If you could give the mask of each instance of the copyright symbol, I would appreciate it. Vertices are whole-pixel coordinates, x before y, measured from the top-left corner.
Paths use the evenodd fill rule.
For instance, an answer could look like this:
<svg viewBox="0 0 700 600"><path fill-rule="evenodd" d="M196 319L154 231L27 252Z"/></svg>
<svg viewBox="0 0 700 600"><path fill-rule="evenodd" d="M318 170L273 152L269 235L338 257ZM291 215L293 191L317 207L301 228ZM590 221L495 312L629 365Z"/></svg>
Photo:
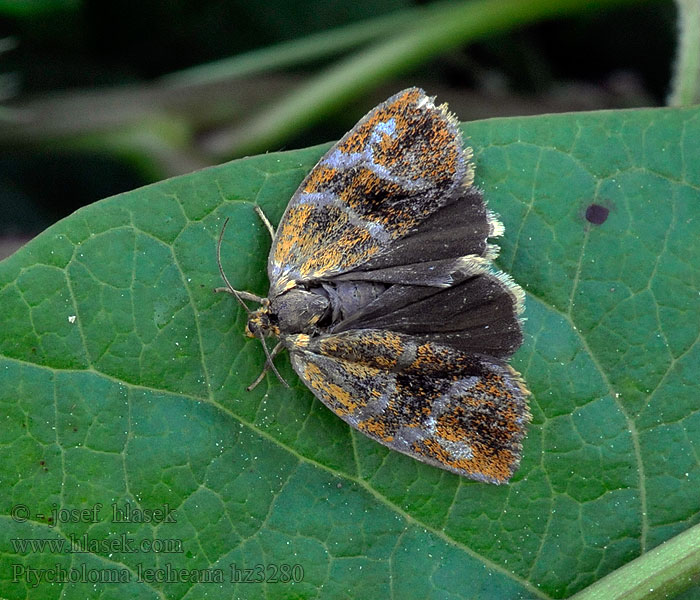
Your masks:
<svg viewBox="0 0 700 600"><path fill-rule="evenodd" d="M10 515L15 522L22 523L26 522L30 516L30 510L25 504L19 504L15 505L11 508Z"/></svg>

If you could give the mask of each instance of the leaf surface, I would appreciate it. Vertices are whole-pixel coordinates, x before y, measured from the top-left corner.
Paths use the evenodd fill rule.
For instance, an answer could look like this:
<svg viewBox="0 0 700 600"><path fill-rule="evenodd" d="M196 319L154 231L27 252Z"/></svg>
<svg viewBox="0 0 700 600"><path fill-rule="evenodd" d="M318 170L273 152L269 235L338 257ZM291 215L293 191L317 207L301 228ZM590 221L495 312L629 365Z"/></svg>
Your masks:
<svg viewBox="0 0 700 600"><path fill-rule="evenodd" d="M477 182L506 227L499 264L527 290L525 342L512 361L528 382L534 419L525 442L523 463L509 486L495 486L468 481L390 451L355 433L320 404L296 378L285 355L276 362L292 389L286 390L270 375L253 393L244 391L265 363L259 342L244 337L245 315L229 295L211 293L220 284L214 248L225 217L232 219L223 244L223 266L234 286L265 296L268 234L252 208L257 203L276 224L297 185L328 146L243 159L110 198L80 210L51 228L0 265L0 499L0 595L9 598L494 598L566 597L697 522L700 511L700 344L700 143L699 109L651 109L490 120L463 125L476 154ZM176 522L118 523L115 519L129 508L167 512ZM52 583L31 570L77 571L76 582ZM82 539L103 542L84 553L68 552L63 544ZM91 509L96 518L62 512L47 520L53 509ZM59 546L19 547L26 540L56 539ZM181 551L165 552L143 547L170 540ZM592 203L606 220L594 225L585 216ZM265 583L235 583L247 574Z"/></svg>

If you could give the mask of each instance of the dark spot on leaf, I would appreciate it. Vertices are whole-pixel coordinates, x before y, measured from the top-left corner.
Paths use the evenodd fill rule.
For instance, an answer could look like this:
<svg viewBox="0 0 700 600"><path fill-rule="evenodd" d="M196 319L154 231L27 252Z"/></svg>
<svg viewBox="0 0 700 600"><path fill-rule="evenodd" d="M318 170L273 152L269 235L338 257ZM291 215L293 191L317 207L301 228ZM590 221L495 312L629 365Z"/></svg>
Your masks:
<svg viewBox="0 0 700 600"><path fill-rule="evenodd" d="M607 207L597 204L593 203L588 206L585 213L585 217L587 221L596 225L600 225L604 223L607 219L610 211Z"/></svg>
<svg viewBox="0 0 700 600"><path fill-rule="evenodd" d="M39 461L39 464L43 466L44 464L45 466L45 462L46 461L43 460Z"/></svg>

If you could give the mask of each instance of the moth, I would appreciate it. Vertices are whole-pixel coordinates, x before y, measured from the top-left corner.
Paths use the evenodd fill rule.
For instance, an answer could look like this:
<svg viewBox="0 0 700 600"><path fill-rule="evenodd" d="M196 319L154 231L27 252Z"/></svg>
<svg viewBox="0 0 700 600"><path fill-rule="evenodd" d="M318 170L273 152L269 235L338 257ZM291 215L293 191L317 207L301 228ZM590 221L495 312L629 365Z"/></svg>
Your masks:
<svg viewBox="0 0 700 600"><path fill-rule="evenodd" d="M499 248L488 241L503 234L503 226L485 204L481 192L475 187L471 147L464 149L457 119L419 88L399 92L367 113L312 169L293 196L275 232L260 210L273 238L267 266L270 285L267 299L233 289L221 269L227 287L216 290L232 293L249 311L246 334L261 339L267 358L265 369L276 371L272 360L283 348L289 352L294 371L321 402L353 428L385 446L423 462L475 480L498 484L507 482L519 466L526 427L531 417L527 406L528 391L522 377L506 362L522 343L521 317L525 293L510 277L493 266ZM271 335L280 339L271 352L264 342ZM260 308L251 312L245 301L259 302Z"/></svg>

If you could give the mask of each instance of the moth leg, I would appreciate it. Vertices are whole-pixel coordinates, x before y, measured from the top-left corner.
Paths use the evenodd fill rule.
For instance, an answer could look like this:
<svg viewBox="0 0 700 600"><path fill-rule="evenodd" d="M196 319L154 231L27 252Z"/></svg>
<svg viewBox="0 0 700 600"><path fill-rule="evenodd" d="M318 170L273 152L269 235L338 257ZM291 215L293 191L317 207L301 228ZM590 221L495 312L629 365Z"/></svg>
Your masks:
<svg viewBox="0 0 700 600"><path fill-rule="evenodd" d="M275 232L274 228L262 210L258 205L254 206L256 212L260 218L267 229L273 241L275 237Z"/></svg>
<svg viewBox="0 0 700 600"><path fill-rule="evenodd" d="M236 296L236 295L242 299L252 301L259 303L262 303L264 299L256 295L246 291L233 290L232 288L224 287L218 287L214 289L214 293L219 293L224 292Z"/></svg>
<svg viewBox="0 0 700 600"><path fill-rule="evenodd" d="M270 370L272 367L272 361L275 357L283 348L283 344L280 340L276 345L270 353L268 358L263 369L259 375L254 382L249 385L246 389L246 391L251 391L260 384L269 369ZM287 383L279 375L275 368L274 370L281 382L285 384L285 386L289 387Z"/></svg>

